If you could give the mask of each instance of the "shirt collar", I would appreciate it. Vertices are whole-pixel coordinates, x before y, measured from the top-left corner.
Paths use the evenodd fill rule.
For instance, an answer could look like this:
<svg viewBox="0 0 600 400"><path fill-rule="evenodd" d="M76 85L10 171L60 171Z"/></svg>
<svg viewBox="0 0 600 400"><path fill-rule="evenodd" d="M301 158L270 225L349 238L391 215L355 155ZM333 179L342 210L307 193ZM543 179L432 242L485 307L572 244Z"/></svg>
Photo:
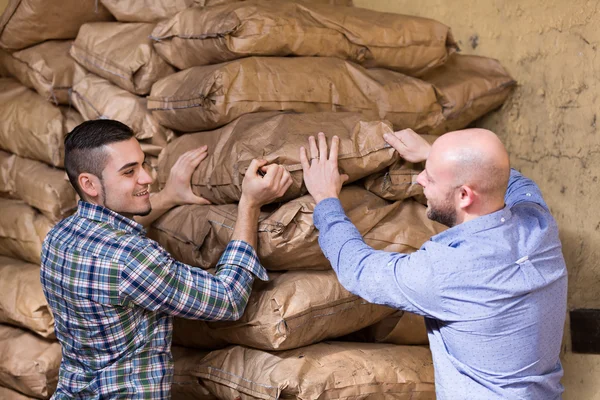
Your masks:
<svg viewBox="0 0 600 400"><path fill-rule="evenodd" d="M464 238L482 231L494 228L508 222L512 216L512 212L507 205L504 208L493 213L478 217L474 219L455 226L444 231L432 237L431 240L438 243L445 244L449 244L454 240L458 238Z"/></svg>
<svg viewBox="0 0 600 400"><path fill-rule="evenodd" d="M146 232L143 226L133 220L123 216L105 207L80 200L78 204L77 215L80 217L100 222L106 223L118 230L123 230L129 233L141 235L145 235Z"/></svg>

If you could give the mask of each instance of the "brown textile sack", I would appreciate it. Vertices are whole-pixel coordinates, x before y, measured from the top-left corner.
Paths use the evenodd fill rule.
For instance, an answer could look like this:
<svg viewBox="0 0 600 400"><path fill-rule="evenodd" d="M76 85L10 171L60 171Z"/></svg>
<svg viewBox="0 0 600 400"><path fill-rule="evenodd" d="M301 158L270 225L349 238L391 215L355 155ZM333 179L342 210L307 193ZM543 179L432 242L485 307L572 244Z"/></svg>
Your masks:
<svg viewBox="0 0 600 400"><path fill-rule="evenodd" d="M64 135L78 124L82 122L81 116L73 110L66 107L58 107L49 103L36 93L10 78L1 78L0 83L0 148L20 156L44 162L51 165L62 167L64 162ZM32 118L32 110L35 110L35 118Z"/></svg>
<svg viewBox="0 0 600 400"><path fill-rule="evenodd" d="M71 56L88 70L106 79L129 92L141 95L148 94L154 82L176 71L168 64L156 52L149 37L155 25L146 23L131 23L105 22L103 23L91 23L83 25L70 51Z"/></svg>
<svg viewBox="0 0 600 400"><path fill-rule="evenodd" d="M109 21L114 19L105 7L92 0L63 0L58 2L41 0L10 0L0 20L0 48L10 51L19 50L47 40L56 39L74 39L81 25L87 22L100 21Z"/></svg>
<svg viewBox="0 0 600 400"><path fill-rule="evenodd" d="M247 113L284 110L300 112L339 111L361 112L367 119L387 119L397 128L412 128L421 133L425 133L443 123L442 107L443 99L439 98L436 89L429 83L392 71L381 69L368 70L356 64L336 58L318 57L249 57L226 63L192 68L171 75L155 83L148 99L148 106L161 124L170 128L186 132L209 130L223 125Z"/></svg>
<svg viewBox="0 0 600 400"><path fill-rule="evenodd" d="M398 71L411 76L418 76L444 63L457 47L448 27L432 19L369 10L361 8L320 5L298 2L249 1L205 8L188 8L169 20L159 23L152 33L157 51L170 63L181 69L224 62L250 56L303 56L336 57L358 63L366 67L379 67Z"/></svg>
<svg viewBox="0 0 600 400"><path fill-rule="evenodd" d="M387 317L381 321L368 327L340 338L340 340L355 342L386 343L400 345L427 345L429 344L424 317L408 312L402 311L399 311Z"/></svg>
<svg viewBox="0 0 600 400"><path fill-rule="evenodd" d="M426 199L423 193L423 187L417 183L417 178L424 168L424 163L412 163L400 158L385 171L376 173L371 175L364 180L364 187L368 190L385 199L394 201L403 200L411 197L425 205ZM432 145L437 136L429 135L420 135L424 138Z"/></svg>
<svg viewBox="0 0 600 400"><path fill-rule="evenodd" d="M58 342L45 339L24 330L6 325L0 325L0 385L20 392L26 395L46 400L56 389L61 358L61 347Z"/></svg>
<svg viewBox="0 0 600 400"><path fill-rule="evenodd" d="M149 236L156 240L177 259L190 265L210 268L215 266L231 237L237 218L237 205L212 206L186 205L171 210L155 222L149 232ZM330 269L330 263L321 252L318 242L318 232L313 223L314 199L309 194L286 203L270 213L264 211L259 218L257 252L262 264L270 270ZM398 207L359 187L350 185L343 188L340 194L340 200L348 216L362 234L371 231L377 223L396 210Z"/></svg>
<svg viewBox="0 0 600 400"><path fill-rule="evenodd" d="M11 55L0 56L0 60L11 74L24 85L37 91L43 98L56 104L70 104L70 91L74 83L75 61L69 56L69 51L72 41L48 41L32 47L16 52Z"/></svg>
<svg viewBox="0 0 600 400"><path fill-rule="evenodd" d="M38 209L52 221L56 222L72 214L77 206L76 193L69 181L65 179L65 170L51 167L43 163L37 161L26 159L21 157L17 157L14 163L13 172L15 191L15 197L19 198L31 206Z"/></svg>
<svg viewBox="0 0 600 400"><path fill-rule="evenodd" d="M16 391L0 386L0 399L5 400L32 400L36 398L32 397L26 396Z"/></svg>
<svg viewBox="0 0 600 400"><path fill-rule="evenodd" d="M479 56L454 54L447 63L423 76L422 79L434 85L442 94L449 104L444 110L445 122L430 133L440 134L464 128L474 121L503 104L516 85L516 81L510 76L497 60Z"/></svg>
<svg viewBox="0 0 600 400"><path fill-rule="evenodd" d="M28 329L46 338L54 338L54 319L43 293L40 278L40 265L27 263L23 261L12 258L0 256L0 322Z"/></svg>
<svg viewBox="0 0 600 400"><path fill-rule="evenodd" d="M174 362L174 372L171 393L171 400L217 400L201 382L199 378L193 375L194 372L202 360L209 352L201 351L175 346L171 348Z"/></svg>
<svg viewBox="0 0 600 400"><path fill-rule="evenodd" d="M7 256L27 261L36 264L40 264L42 243L45 237L54 224L50 220L22 201L18 200L6 199L0 198L0 255Z"/></svg>
<svg viewBox="0 0 600 400"><path fill-rule="evenodd" d="M104 79L93 74L88 74L78 81L73 88L72 100L75 107L81 114L85 120L104 119L118 120L131 128L138 139L151 139L150 144L163 148L173 135L172 131L161 126L146 108L146 99L124 90Z"/></svg>
<svg viewBox="0 0 600 400"><path fill-rule="evenodd" d="M222 399L308 399L376 399L391 398L403 400L435 400L435 393L433 364L430 349L417 346L400 346L385 344L323 342L308 347L282 352L270 353L238 346L212 352L202 361L196 372L213 394Z"/></svg>
<svg viewBox="0 0 600 400"><path fill-rule="evenodd" d="M179 12L192 7L205 7L239 2L244 0L149 0L100 0L103 5L120 21L127 22L155 22L175 16ZM352 6L352 0L304 0L311 3L348 6Z"/></svg>
<svg viewBox="0 0 600 400"><path fill-rule="evenodd" d="M386 168L398 159L397 152L384 141L383 134L393 132L388 122L377 120L370 120L356 113L316 113L306 114L271 112L245 115L217 131L203 132L181 136L169 144L160 161L159 170L160 185L164 186L171 168L182 154L189 150L207 144L209 149L209 157L200 164L192 177L192 187L195 193L206 198L214 204L227 204L239 201L245 171L254 158L263 158L270 162L284 165L292 175L293 183L284 196L276 201L281 202L296 198L306 193L303 183L303 175L298 150L302 146L308 147L308 136L316 136L319 131L326 132L330 140L335 134L340 138L339 157L339 166L349 177L349 183Z"/></svg>
<svg viewBox="0 0 600 400"><path fill-rule="evenodd" d="M240 320L215 322L193 321L186 322L187 332L178 332L179 338L188 337L208 332L209 337L232 343L265 350L283 350L305 346L325 340L342 336L377 322L394 312L394 309L370 303L349 292L340 284L334 271L292 271L281 274L272 272L270 282L256 282L244 313ZM187 346L191 343L183 343Z"/></svg>

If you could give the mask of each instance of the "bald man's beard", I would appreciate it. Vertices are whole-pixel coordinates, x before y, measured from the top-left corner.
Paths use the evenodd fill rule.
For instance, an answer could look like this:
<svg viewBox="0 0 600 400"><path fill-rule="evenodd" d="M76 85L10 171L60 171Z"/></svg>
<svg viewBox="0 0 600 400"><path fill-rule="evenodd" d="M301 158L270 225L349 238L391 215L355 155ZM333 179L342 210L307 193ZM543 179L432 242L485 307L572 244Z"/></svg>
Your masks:
<svg viewBox="0 0 600 400"><path fill-rule="evenodd" d="M438 204L434 204L431 200L428 200L427 217L432 220L440 223L449 227L452 227L456 225L457 215L456 210L453 203L451 199L454 193L450 193L443 201Z"/></svg>

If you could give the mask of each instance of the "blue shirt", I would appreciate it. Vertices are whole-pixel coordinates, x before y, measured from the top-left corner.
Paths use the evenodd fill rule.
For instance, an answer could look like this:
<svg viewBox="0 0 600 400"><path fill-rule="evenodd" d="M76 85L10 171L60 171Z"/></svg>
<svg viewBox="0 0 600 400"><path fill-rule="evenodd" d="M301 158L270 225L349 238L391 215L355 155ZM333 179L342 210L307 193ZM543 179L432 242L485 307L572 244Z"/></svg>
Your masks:
<svg viewBox="0 0 600 400"><path fill-rule="evenodd" d="M560 399L563 388L560 382L563 372L559 357L566 312L567 274L556 224L535 183L512 169L503 209L453 227L431 238L415 253L405 254L376 251L365 244L360 234L345 215L339 201L333 197L318 203L314 213L315 225L320 231L319 244L345 288L371 302L386 305L425 316L435 370L437 400L478 399Z"/></svg>
<svg viewBox="0 0 600 400"><path fill-rule="evenodd" d="M81 201L76 214L58 223L47 236L43 244L41 274L43 290L54 315L56 335L62 346L62 358L57 389L52 399L169 399L173 372L173 362L171 354L172 316L208 320L236 320L243 314L255 275L263 280L267 279L266 271L260 264L253 248L243 241L230 242L219 262L215 276L196 268L177 262L157 243L147 238L141 225L106 208Z"/></svg>

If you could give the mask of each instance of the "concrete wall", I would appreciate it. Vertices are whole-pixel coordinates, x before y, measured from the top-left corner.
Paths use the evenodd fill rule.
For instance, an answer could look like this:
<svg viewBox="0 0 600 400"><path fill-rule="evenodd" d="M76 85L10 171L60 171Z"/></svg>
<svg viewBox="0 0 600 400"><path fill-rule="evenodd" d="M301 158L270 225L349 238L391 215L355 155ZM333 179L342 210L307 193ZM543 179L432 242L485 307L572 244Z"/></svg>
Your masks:
<svg viewBox="0 0 600 400"><path fill-rule="evenodd" d="M600 44L600 2L581 0L537 0L519 1L497 0L354 0L355 6L432 18L450 26L464 53L498 58L520 84L512 98L497 112L479 121L478 125L492 130L499 134L510 152L512 165L538 183L559 225L564 252L569 272L569 308L600 308L600 141L598 128L600 124L599 93L600 61L597 57ZM562 360L565 368L565 399L581 400L600 399L600 356L574 354L570 352L570 339L566 330Z"/></svg>

